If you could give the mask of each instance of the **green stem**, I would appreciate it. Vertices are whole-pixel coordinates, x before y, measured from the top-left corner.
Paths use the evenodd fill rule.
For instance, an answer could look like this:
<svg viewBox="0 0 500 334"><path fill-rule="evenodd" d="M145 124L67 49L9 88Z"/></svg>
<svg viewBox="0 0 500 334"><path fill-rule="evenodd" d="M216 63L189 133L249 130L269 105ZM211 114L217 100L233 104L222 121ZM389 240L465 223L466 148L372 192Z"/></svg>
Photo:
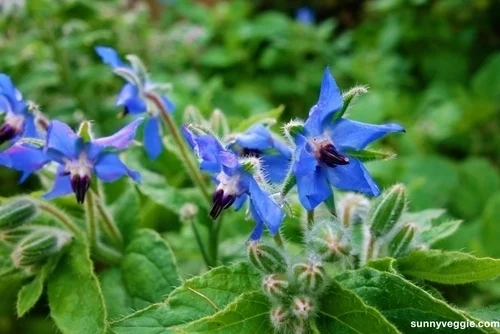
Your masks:
<svg viewBox="0 0 500 334"><path fill-rule="evenodd" d="M207 254L203 243L197 227L196 226L196 219L190 219L188 222L192 227L194 235L203 258L205 263L207 266L208 269L212 266L209 258Z"/></svg>
<svg viewBox="0 0 500 334"><path fill-rule="evenodd" d="M189 154L185 143L170 113L166 108L160 97L155 93L150 92L146 92L146 98L153 102L159 111L165 123L178 147L181 157L187 168L189 173L193 179L193 181L200 189L203 195L206 199L208 203L211 203L211 196L207 188L202 175L199 171L195 166Z"/></svg>
<svg viewBox="0 0 500 334"><path fill-rule="evenodd" d="M98 242L97 237L98 233L97 226L97 219L94 197L94 192L90 191L86 193L85 206L85 211L87 226L87 234L89 243L93 249Z"/></svg>
<svg viewBox="0 0 500 334"><path fill-rule="evenodd" d="M61 224L75 235L79 235L82 234L82 230L75 224L74 224L72 220L69 216L59 209L51 204L41 201L37 201L38 208L43 211L57 219Z"/></svg>
<svg viewBox="0 0 500 334"><path fill-rule="evenodd" d="M100 260L102 260L110 264L115 264L119 263L122 257L122 254L118 251L100 242L98 242L94 245L93 250L96 258Z"/></svg>
<svg viewBox="0 0 500 334"><path fill-rule="evenodd" d="M218 248L220 232L223 221L223 215L222 215L216 220L215 220L210 230L209 231L209 245L211 264L214 268L217 264L218 256Z"/></svg>
<svg viewBox="0 0 500 334"><path fill-rule="evenodd" d="M307 227L309 230L313 227L314 223L314 209L312 210L308 210L307 213Z"/></svg>
<svg viewBox="0 0 500 334"><path fill-rule="evenodd" d="M103 224L104 229L108 235L116 245L123 246L123 238L121 233L117 226L116 222L114 220L105 207L103 201L97 194L93 194L95 197L95 201L97 208L99 214L102 219L101 220Z"/></svg>

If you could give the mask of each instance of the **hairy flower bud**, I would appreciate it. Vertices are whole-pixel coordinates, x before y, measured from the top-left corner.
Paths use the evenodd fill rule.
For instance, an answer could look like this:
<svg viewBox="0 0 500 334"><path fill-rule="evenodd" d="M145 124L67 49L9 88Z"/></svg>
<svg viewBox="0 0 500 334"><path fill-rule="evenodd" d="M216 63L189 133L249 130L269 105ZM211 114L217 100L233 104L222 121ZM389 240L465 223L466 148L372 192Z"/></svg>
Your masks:
<svg viewBox="0 0 500 334"><path fill-rule="evenodd" d="M321 290L324 286L325 282L325 270L320 260L314 257L313 257L304 263L298 263L293 266L293 272L297 282L298 282L303 290L313 292L317 292Z"/></svg>
<svg viewBox="0 0 500 334"><path fill-rule="evenodd" d="M271 297L281 297L285 295L289 287L289 283L284 275L280 274L271 274L264 277L262 281L262 287L265 293Z"/></svg>
<svg viewBox="0 0 500 334"><path fill-rule="evenodd" d="M411 244L415 237L417 230L417 226L412 223L408 223L403 225L400 230L396 233L394 237L389 243L389 251L391 256L396 257L404 255L408 251Z"/></svg>
<svg viewBox="0 0 500 334"><path fill-rule="evenodd" d="M249 258L251 262L259 271L270 274L277 273L285 273L287 270L287 264L286 260L281 251L271 246L261 243L258 241L249 241L247 249Z"/></svg>
<svg viewBox="0 0 500 334"><path fill-rule="evenodd" d="M278 305L271 309L270 314L270 319L273 326L276 330L277 331L283 331L286 327L289 317L290 319L290 315L289 313L282 305Z"/></svg>
<svg viewBox="0 0 500 334"><path fill-rule="evenodd" d="M292 302L291 307L293 315L297 318L301 320L306 320L310 318L314 313L314 309L315 309L313 300L307 296L301 295L303 296L298 296L293 299Z"/></svg>
<svg viewBox="0 0 500 334"><path fill-rule="evenodd" d="M35 230L20 241L16 246L11 256L13 262L16 267L25 267L37 264L42 263L52 256L60 252L63 248L66 245L71 241L72 237L68 232L54 228L40 228L42 229Z"/></svg>
<svg viewBox="0 0 500 334"><path fill-rule="evenodd" d="M215 109L212 113L212 114L209 121L210 125L210 126L215 133L223 137L226 137L230 132L229 125L226 117L223 112L219 109Z"/></svg>
<svg viewBox="0 0 500 334"><path fill-rule="evenodd" d="M192 203L187 203L183 205L180 210L180 217L182 221L188 221L194 218L198 213L198 206Z"/></svg>
<svg viewBox="0 0 500 334"><path fill-rule="evenodd" d="M196 107L192 105L188 105L185 109L183 116L183 123L188 124L192 123L197 124L202 124L206 123L205 119L203 117L200 112Z"/></svg>
<svg viewBox="0 0 500 334"><path fill-rule="evenodd" d="M392 187L382 195L381 199L374 206L371 215L371 229L377 237L386 235L394 226L401 216L404 210L406 202L406 188L401 184L397 184Z"/></svg>
<svg viewBox="0 0 500 334"><path fill-rule="evenodd" d="M0 206L0 229L12 229L28 223L36 216L37 212L37 207L35 203L28 198L19 198Z"/></svg>
<svg viewBox="0 0 500 334"><path fill-rule="evenodd" d="M307 233L306 238L306 243L309 250L318 255L325 261L334 261L348 254L349 250L349 244L346 237L345 232L340 226L338 221L330 222L332 221L321 221L313 226L312 230Z"/></svg>
<svg viewBox="0 0 500 334"><path fill-rule="evenodd" d="M370 208L370 202L365 196L358 194L348 193L338 201L338 218L344 227L347 228L359 221L363 222Z"/></svg>

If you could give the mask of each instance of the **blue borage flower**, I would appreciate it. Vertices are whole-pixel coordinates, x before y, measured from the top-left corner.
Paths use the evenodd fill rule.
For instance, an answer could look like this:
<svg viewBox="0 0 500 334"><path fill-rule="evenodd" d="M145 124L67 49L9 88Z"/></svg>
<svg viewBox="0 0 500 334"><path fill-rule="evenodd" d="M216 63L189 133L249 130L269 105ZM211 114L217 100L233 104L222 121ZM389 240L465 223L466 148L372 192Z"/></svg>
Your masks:
<svg viewBox="0 0 500 334"><path fill-rule="evenodd" d="M268 128L262 124L255 124L242 134L236 135L234 142L231 148L240 155L244 157L256 157L261 159L262 165L268 180L273 183L282 183L286 176L291 160L292 154L290 148L278 138L270 132Z"/></svg>
<svg viewBox="0 0 500 334"><path fill-rule="evenodd" d="M301 7L297 9L296 14L296 20L301 23L305 25L311 25L315 23L315 14L313 10L309 7Z"/></svg>
<svg viewBox="0 0 500 334"><path fill-rule="evenodd" d="M13 84L11 78L4 74L0 74L0 114L4 114L4 121L0 128L0 144L10 140L14 141L20 137L37 137L37 133L34 115L28 111L27 105L23 99L22 95Z"/></svg>
<svg viewBox="0 0 500 334"><path fill-rule="evenodd" d="M260 238L265 224L273 236L278 233L280 225L284 217L284 213L276 202L271 199L268 193L261 188L253 176L244 167L235 153L225 149L217 139L211 135L203 135L197 136L185 127L182 127L182 132L188 143L200 159L200 169L212 175L213 179L217 186L213 196L213 203L210 215L213 219L217 218L224 209L234 206L236 210L242 206L248 196L250 200L250 210L256 222L256 224L250 238L255 241Z"/></svg>
<svg viewBox="0 0 500 334"><path fill-rule="evenodd" d="M148 156L152 159L156 159L163 150L163 146L161 137L160 122L158 111L154 107L148 108L147 98L146 95L155 89L156 85L148 79L145 73L139 73L138 69L124 64L115 50L109 47L99 46L95 48L96 53L100 56L104 63L108 65L115 70L125 70L142 82L129 82L125 84L117 96L116 105L123 106L125 114L139 114L145 112L149 112L150 116L145 123L144 138L144 145ZM162 101L168 111L172 113L175 107L172 101L165 96L161 96Z"/></svg>
<svg viewBox="0 0 500 334"><path fill-rule="evenodd" d="M59 164L53 189L43 197L47 199L56 198L74 192L78 203L83 203L93 175L105 182L112 182L124 176L128 176L137 182L141 181L139 173L131 170L119 159L118 152L130 147L135 136L137 128L143 119L139 118L130 123L112 136L95 139L79 136L67 125L59 121L52 121L49 127L43 152L50 160Z"/></svg>
<svg viewBox="0 0 500 334"><path fill-rule="evenodd" d="M331 186L342 190L357 191L376 197L380 194L380 190L359 159L350 156L348 152L362 150L372 142L390 132L404 132L404 128L397 124L373 125L354 121L343 118L335 118L335 114L341 110L343 105L342 95L334 79L327 68L324 73L318 102L310 109L309 116L304 125L304 130L295 136L296 149L292 169L296 177L299 197L302 204L307 210L311 210L327 199L332 193Z"/></svg>

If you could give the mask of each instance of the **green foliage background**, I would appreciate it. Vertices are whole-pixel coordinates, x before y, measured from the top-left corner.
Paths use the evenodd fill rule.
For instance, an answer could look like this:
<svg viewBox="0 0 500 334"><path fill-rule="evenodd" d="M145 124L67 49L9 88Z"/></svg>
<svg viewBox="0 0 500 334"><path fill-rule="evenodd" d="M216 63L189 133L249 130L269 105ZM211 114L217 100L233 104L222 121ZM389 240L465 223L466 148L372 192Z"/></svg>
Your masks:
<svg viewBox="0 0 500 334"><path fill-rule="evenodd" d="M412 210L446 207L449 218L465 220L455 235L439 243L439 248L472 252L478 256L500 257L500 174L500 16L500 3L492 0L465 1L441 0L310 1L320 21L311 27L295 22L293 12L300 3L273 1L263 3L247 1L218 2L212 6L180 0L164 7L158 20L153 20L145 3L129 10L121 1L29 0L24 9L0 16L0 71L9 74L26 97L37 102L48 116L74 124L83 119L94 119L99 134L110 134L127 121L118 119L114 99L121 84L94 54L93 47L98 44L116 47L120 54L137 54L145 61L154 79L174 83L173 100L177 103L176 120L181 123L185 106L194 105L208 116L215 107L223 110L234 127L252 115L265 112L282 104L286 107L281 119L305 118L311 105L316 102L322 70L329 65L341 88L347 89L356 84L369 84L370 94L360 97L351 113L352 118L368 122L398 121L406 127L407 134L386 140L382 145L398 153L398 159L371 163L369 168L383 188L400 181L408 186ZM158 173L145 178L141 196L130 192L116 198L128 184L121 182L106 189L117 216L138 216L143 226L180 236L167 238L174 248L182 275L196 273L200 263L193 260L197 245L186 247L186 233L177 219L178 208L173 199L190 198L190 182L176 157L167 151L157 161L148 163L148 168ZM40 304L27 320L17 321L12 313L13 296L0 301L0 328L9 328L14 332L50 332L54 327L46 317L46 302ZM446 293L449 300L465 306L478 306L500 298L499 280L476 286L455 287ZM0 169L1 197L40 188L35 176L22 186L17 185L18 175L13 171ZM246 239L237 226L228 226L222 248L226 262L242 249L235 249L236 240ZM102 284L111 284L122 275L118 270L103 273ZM143 152L132 150L129 159L139 167ZM127 204L141 201L141 211L126 212ZM186 188L185 192L169 191L173 186ZM142 301L126 300L126 305L136 305ZM158 286L167 294L171 285ZM0 287L14 290L6 281Z"/></svg>

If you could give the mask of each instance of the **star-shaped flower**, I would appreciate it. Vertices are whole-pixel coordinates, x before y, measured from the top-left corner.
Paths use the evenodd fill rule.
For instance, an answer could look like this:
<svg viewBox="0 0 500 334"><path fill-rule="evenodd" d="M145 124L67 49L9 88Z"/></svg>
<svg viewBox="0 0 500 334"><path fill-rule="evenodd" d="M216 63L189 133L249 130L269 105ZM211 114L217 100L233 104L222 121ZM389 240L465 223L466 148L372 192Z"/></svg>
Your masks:
<svg viewBox="0 0 500 334"><path fill-rule="evenodd" d="M404 128L397 124L373 125L350 120L336 115L343 107L343 97L334 79L327 68L324 73L319 99L316 105L311 108L303 130L295 136L296 148L292 169L296 177L299 198L302 204L307 210L311 210L327 199L332 193L331 186L342 190L357 191L376 197L380 194L380 190L359 159L350 156L350 152L363 150L366 146L390 132L404 132Z"/></svg>
<svg viewBox="0 0 500 334"><path fill-rule="evenodd" d="M148 112L150 116L145 123L144 136L144 146L148 155L152 159L156 159L163 150L163 145L161 137L160 121L158 111L154 106L148 107L147 94L153 91L159 86L149 79L142 64L134 66L124 64L115 50L109 47L97 46L95 49L96 53L100 56L104 63L110 66L116 73L120 73L129 80L123 87L117 96L116 105L124 107L124 114L138 114ZM160 96L165 107L169 112L173 112L175 106L170 99L165 96Z"/></svg>
<svg viewBox="0 0 500 334"><path fill-rule="evenodd" d="M248 196L250 200L250 209L256 223L251 239L255 240L260 238L265 224L273 236L278 233L280 225L284 217L284 213L276 202L270 198L269 194L259 185L254 177L245 167L240 161L235 153L224 148L216 138L210 135L204 135L196 136L184 126L181 130L187 141L200 160L200 169L212 175L213 179L217 186L213 196L213 203L210 215L213 219L217 218L223 210L233 206L237 209L239 209Z"/></svg>

